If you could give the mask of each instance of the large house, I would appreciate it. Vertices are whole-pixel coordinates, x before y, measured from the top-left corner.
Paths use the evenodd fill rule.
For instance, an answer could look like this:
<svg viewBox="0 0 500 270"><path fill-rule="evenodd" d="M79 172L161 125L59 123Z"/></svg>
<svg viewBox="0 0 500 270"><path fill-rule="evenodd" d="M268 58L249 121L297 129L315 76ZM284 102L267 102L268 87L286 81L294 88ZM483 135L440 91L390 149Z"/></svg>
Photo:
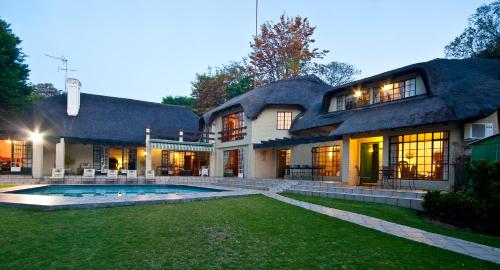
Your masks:
<svg viewBox="0 0 500 270"><path fill-rule="evenodd" d="M499 133L498 110L500 106L500 62L493 60L453 60L437 59L432 61L410 65L334 88L330 87L314 76L310 76L274 82L230 100L204 115L202 121L205 127L218 134L211 157L210 168L214 176L241 176L253 178L282 178L294 168L299 173L309 170L327 180L341 181L349 185L370 185L378 182L383 167L395 170L392 176L405 185L410 185L410 180L417 188L436 189L450 189L456 179L455 166L467 154L468 142Z"/></svg>
<svg viewBox="0 0 500 270"><path fill-rule="evenodd" d="M100 96L80 93L80 83L75 80L69 80L68 94L37 101L23 118L5 122L0 127L0 155L4 171L15 169L39 177L50 174L51 168L64 168L71 173L79 174L83 167L91 167L104 173L108 168L143 171L148 168L155 169L158 175L199 175L202 167L208 167L210 176L218 177L273 178L310 178L319 180L338 181L348 185L370 185L378 183L384 171L393 171L391 176L404 186L411 183L418 188L446 190L453 186L458 177L457 172L461 160L469 155L469 143L499 133L498 111L500 107L500 61L479 59L457 60L436 59L431 61L407 66L333 88L314 76L308 76L272 82L228 101L199 118L185 107L164 105L133 100Z"/></svg>

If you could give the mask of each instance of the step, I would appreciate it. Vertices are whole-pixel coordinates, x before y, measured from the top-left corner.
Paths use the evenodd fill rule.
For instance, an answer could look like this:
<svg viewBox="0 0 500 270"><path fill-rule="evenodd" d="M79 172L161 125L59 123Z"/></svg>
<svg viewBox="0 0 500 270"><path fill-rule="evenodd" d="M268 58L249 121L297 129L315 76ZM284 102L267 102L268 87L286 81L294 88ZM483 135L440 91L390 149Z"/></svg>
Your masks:
<svg viewBox="0 0 500 270"><path fill-rule="evenodd" d="M419 211L423 211L422 203L424 199L418 198L396 197L392 196L357 193L333 192L312 191L308 190L287 189L286 192L302 195L320 197L339 199L352 200L379 203L398 206L407 208L411 208Z"/></svg>
<svg viewBox="0 0 500 270"><path fill-rule="evenodd" d="M375 189L355 187L337 187L317 186L313 186L295 185L291 189L310 191L329 192L336 192L352 194L363 194L383 196L397 197L408 198L422 198L426 192L424 191L399 190Z"/></svg>

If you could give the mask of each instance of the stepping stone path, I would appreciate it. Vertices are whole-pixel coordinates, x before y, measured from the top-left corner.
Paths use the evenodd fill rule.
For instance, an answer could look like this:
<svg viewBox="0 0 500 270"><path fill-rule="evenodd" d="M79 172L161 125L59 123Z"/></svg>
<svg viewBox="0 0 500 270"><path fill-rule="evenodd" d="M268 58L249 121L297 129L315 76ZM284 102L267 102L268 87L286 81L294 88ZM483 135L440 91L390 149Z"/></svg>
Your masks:
<svg viewBox="0 0 500 270"><path fill-rule="evenodd" d="M341 210L318 205L289 198L278 194L274 192L262 192L265 196L321 214L336 218L385 233L422 243L432 246L452 251L480 259L500 264L500 248L496 248L455 238L433 233L410 227L390 222L376 218Z"/></svg>

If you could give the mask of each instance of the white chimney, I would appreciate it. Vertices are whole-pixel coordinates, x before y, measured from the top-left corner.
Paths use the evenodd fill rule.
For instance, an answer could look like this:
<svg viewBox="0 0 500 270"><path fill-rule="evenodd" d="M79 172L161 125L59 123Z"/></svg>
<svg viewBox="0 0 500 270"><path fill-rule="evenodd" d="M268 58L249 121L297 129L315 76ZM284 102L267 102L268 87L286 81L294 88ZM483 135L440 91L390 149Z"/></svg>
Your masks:
<svg viewBox="0 0 500 270"><path fill-rule="evenodd" d="M66 83L67 89L67 114L70 116L77 116L79 111L80 105L80 90L81 84L79 80L74 78L68 78Z"/></svg>

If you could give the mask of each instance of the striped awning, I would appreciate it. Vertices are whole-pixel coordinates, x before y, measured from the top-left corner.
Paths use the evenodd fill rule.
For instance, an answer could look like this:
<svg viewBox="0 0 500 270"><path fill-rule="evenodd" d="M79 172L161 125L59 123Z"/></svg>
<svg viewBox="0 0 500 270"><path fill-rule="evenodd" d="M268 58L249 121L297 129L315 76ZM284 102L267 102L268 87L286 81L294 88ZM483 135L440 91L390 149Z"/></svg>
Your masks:
<svg viewBox="0 0 500 270"><path fill-rule="evenodd" d="M169 150L185 151L196 152L212 152L213 148L212 144L207 143L195 142L184 142L168 140L152 139L151 140L151 147L153 148Z"/></svg>

